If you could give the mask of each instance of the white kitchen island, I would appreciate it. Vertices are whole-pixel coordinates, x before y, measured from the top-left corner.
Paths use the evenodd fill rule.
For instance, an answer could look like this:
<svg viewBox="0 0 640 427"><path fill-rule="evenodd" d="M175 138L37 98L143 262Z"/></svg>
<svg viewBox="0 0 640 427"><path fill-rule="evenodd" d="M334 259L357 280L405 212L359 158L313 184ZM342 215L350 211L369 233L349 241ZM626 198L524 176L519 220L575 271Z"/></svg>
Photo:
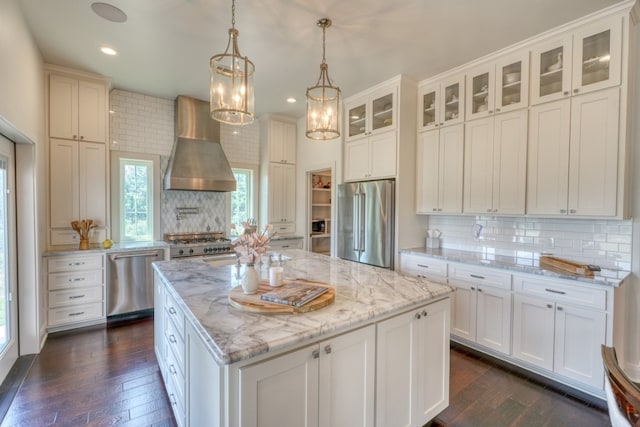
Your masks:
<svg viewBox="0 0 640 427"><path fill-rule="evenodd" d="M298 250L286 251L285 278L299 278L325 282L335 287L335 302L319 310L301 314L254 314L231 307L228 301L229 291L238 284L244 268L235 266L213 267L199 260L175 260L155 263L155 350L178 425L203 426L422 426L448 405L449 371L450 286L400 275L396 272Z"/></svg>

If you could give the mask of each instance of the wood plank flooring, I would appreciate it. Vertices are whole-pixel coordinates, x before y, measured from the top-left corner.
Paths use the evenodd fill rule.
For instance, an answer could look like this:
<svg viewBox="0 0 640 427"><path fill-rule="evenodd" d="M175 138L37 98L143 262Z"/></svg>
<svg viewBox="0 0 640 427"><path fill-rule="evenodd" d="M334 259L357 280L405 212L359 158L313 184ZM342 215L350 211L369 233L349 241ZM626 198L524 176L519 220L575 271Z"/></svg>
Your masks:
<svg viewBox="0 0 640 427"><path fill-rule="evenodd" d="M52 334L36 359L2 422L2 427L25 426L104 426L108 425L172 427L176 425L166 396L153 350L153 318L147 318L112 325ZM451 350L451 367L450 406L437 417L431 426L490 427L515 426L609 426L607 412L597 405L567 395L535 380L526 374L515 373L502 367L492 359L469 352L463 346Z"/></svg>
<svg viewBox="0 0 640 427"><path fill-rule="evenodd" d="M103 426L110 425L133 426L176 426L166 395L153 349L153 318L132 321L126 321L106 327L102 326L50 335L42 351L38 356L3 420L2 426Z"/></svg>

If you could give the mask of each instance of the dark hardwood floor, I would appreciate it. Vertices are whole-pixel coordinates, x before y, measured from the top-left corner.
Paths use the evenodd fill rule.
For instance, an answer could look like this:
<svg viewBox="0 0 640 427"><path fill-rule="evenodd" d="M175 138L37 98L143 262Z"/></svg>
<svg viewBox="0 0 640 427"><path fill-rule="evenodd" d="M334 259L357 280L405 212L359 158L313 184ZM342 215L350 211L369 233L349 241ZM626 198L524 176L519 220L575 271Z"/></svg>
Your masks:
<svg viewBox="0 0 640 427"><path fill-rule="evenodd" d="M2 427L19 426L102 426L111 425L134 426L175 426L169 402L166 396L153 350L153 319L148 318L99 327L52 334L33 364L2 422ZM528 426L609 426L608 416L602 405L578 399L537 381L533 376L506 369L494 360L468 351L463 347L455 347L451 353L450 406L430 425L437 426L471 426L475 427Z"/></svg>
<svg viewBox="0 0 640 427"><path fill-rule="evenodd" d="M110 425L133 426L176 426L166 395L153 349L153 318L132 321L125 321L110 325L60 333L50 335L42 351L37 357L2 422L2 426L105 426Z"/></svg>

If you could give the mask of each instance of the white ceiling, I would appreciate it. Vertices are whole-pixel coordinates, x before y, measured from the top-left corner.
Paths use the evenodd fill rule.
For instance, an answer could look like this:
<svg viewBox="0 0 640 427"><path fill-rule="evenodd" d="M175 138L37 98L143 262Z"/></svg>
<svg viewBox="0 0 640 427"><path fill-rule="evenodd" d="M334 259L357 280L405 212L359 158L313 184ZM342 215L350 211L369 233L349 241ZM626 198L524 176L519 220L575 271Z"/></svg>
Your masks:
<svg viewBox="0 0 640 427"><path fill-rule="evenodd" d="M346 97L401 73L418 80L429 77L559 25L621 1L617 0L236 0L236 28L240 31L239 51L250 58L256 66L255 83L256 113L260 115L268 112L298 116L304 114L306 89L317 81L322 54L322 32L315 22L323 16L334 20L326 35L326 55L331 78ZM19 0L29 26L46 62L101 74L112 78L112 87L170 99L182 94L208 100L209 57L224 51L227 43L227 31L231 24L231 0L100 0L117 6L129 16L125 23L114 23L98 17L89 6L95 0ZM115 48L119 53L114 57L106 57L98 50L103 44ZM286 104L289 95L298 99L296 104Z"/></svg>

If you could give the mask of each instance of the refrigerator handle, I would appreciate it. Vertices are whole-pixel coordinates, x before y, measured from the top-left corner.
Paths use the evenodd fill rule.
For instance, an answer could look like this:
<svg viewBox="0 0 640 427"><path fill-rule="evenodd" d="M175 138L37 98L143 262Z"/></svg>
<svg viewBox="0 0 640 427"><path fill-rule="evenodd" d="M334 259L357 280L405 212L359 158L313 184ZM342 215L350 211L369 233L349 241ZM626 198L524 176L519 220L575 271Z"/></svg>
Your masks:
<svg viewBox="0 0 640 427"><path fill-rule="evenodd" d="M366 193L361 193L360 195L359 226L359 240L360 244L358 250L363 253L366 247L365 243L366 227L366 218L365 211L366 213L365 207L366 209L365 199Z"/></svg>
<svg viewBox="0 0 640 427"><path fill-rule="evenodd" d="M359 214L360 216L359 207L360 207L359 200L359 194L357 193L353 195L352 204L353 202L353 247L354 251L359 251L358 242L359 244Z"/></svg>

